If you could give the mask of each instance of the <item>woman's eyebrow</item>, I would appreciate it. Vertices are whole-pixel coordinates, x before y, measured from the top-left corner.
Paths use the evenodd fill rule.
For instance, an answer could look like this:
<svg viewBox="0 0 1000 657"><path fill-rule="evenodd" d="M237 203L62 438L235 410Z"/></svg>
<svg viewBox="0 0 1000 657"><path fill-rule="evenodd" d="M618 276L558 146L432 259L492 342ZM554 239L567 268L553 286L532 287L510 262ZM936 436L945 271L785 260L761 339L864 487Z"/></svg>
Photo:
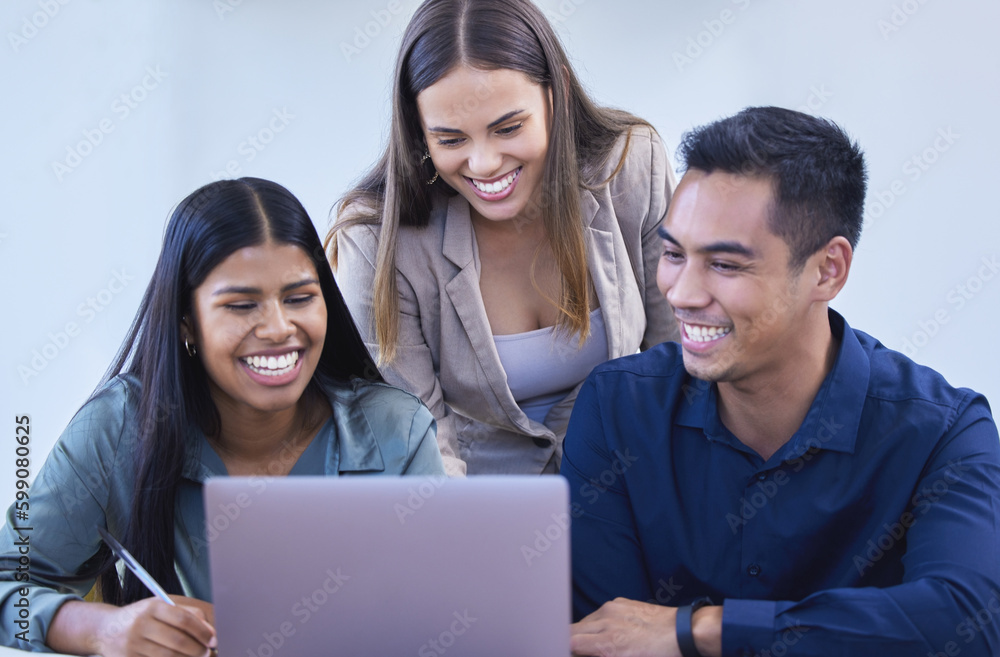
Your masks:
<svg viewBox="0 0 1000 657"><path fill-rule="evenodd" d="M282 287L281 290L283 292L300 287L313 284L319 284L318 279L314 278L307 278L296 282L288 284Z"/></svg>
<svg viewBox="0 0 1000 657"><path fill-rule="evenodd" d="M507 113L489 124L488 124L487 129L491 129L504 122L526 111L523 109L518 109ZM463 132L457 129L440 126L433 127L429 127L427 131L438 133L460 134Z"/></svg>
<svg viewBox="0 0 1000 657"><path fill-rule="evenodd" d="M214 291L212 296L217 296L225 294L262 294L263 290L260 288L245 286L228 286ZM281 289L282 293L296 288L312 284L319 284L318 280L314 278L301 279L302 280L284 285Z"/></svg>
<svg viewBox="0 0 1000 657"><path fill-rule="evenodd" d="M496 120L488 124L487 128L491 129L504 122L525 111L526 110L521 109L517 110L514 110L505 114Z"/></svg>

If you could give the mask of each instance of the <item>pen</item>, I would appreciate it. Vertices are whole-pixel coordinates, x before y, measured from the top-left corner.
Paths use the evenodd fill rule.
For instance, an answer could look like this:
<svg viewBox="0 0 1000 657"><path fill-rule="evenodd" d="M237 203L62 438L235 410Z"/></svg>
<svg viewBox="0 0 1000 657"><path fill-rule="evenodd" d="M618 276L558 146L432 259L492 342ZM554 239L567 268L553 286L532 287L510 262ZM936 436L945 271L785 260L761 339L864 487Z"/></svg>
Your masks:
<svg viewBox="0 0 1000 657"><path fill-rule="evenodd" d="M98 526L97 529L105 543L109 546L115 556L123 561L128 568L150 591L163 601L172 606L176 606L165 591L156 581L135 559L109 532L102 527Z"/></svg>
<svg viewBox="0 0 1000 657"><path fill-rule="evenodd" d="M110 548L115 556L123 561L128 568L149 590L161 600L172 606L177 606L174 601L170 599L167 593L159 584L135 559L104 527L98 526L98 531L103 540ZM217 657L217 648L210 648L209 654L213 657Z"/></svg>

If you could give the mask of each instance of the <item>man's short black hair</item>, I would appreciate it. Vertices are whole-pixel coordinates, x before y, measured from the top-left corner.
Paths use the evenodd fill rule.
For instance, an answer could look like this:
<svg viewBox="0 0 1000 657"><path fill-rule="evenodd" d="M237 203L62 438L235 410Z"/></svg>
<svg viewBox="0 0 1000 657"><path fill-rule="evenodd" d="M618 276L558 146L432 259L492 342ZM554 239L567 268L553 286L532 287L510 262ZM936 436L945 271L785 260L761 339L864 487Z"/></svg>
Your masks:
<svg viewBox="0 0 1000 657"><path fill-rule="evenodd" d="M684 136L679 150L685 169L696 169L709 173L717 170L733 174L768 178L772 181L775 201L769 220L771 230L788 244L791 254L789 266L794 271L800 271L809 257L835 236L844 236L855 249L861 233L867 176L863 153L841 128L829 120L778 107L750 107L735 115L695 129Z"/></svg>

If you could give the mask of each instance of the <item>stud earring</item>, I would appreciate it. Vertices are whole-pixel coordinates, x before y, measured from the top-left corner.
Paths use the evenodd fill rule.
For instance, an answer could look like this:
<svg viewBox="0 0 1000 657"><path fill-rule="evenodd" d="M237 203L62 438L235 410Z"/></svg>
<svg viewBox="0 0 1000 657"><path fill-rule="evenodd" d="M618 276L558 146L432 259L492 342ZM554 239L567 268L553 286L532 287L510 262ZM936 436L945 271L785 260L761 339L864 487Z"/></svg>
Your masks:
<svg viewBox="0 0 1000 657"><path fill-rule="evenodd" d="M183 340L185 348L187 352L190 357L194 357L197 353L196 346L190 344L186 336Z"/></svg>
<svg viewBox="0 0 1000 657"><path fill-rule="evenodd" d="M431 185L435 183L439 176L439 174L435 167L435 173L432 179L425 181L427 185ZM421 165L430 158L429 152L430 151L426 150L420 162Z"/></svg>

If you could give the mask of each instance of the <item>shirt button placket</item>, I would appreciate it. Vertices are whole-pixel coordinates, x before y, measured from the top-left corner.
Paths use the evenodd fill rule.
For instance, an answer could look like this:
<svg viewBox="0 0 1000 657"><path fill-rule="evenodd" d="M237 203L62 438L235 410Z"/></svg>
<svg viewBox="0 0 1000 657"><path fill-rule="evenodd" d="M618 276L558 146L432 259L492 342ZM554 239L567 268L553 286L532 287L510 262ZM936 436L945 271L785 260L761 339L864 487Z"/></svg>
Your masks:
<svg viewBox="0 0 1000 657"><path fill-rule="evenodd" d="M745 504L751 507L753 516L744 524L741 538L743 559L744 573L750 578L742 588L742 594L750 598L760 596L763 592L761 588L763 585L758 578L762 571L760 564L754 560L761 552L761 545L757 536L768 536L767 518L771 515L767 513L767 506L773 501L765 493L760 485L768 479L768 472L759 472L752 475L746 480L745 497Z"/></svg>

